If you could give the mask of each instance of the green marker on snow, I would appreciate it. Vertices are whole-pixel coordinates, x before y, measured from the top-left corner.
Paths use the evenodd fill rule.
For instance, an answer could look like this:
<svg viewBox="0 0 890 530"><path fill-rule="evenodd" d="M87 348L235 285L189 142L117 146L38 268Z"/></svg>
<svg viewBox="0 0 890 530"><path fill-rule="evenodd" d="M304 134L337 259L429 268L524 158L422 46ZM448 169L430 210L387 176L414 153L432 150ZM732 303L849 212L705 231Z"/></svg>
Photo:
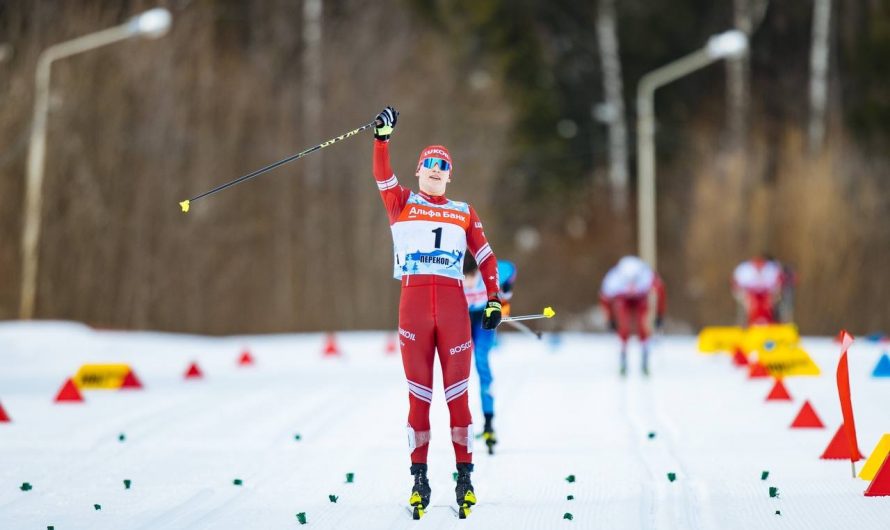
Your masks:
<svg viewBox="0 0 890 530"><path fill-rule="evenodd" d="M765 480L767 479L769 475L769 471L764 470L761 474L761 480Z"/></svg>
<svg viewBox="0 0 890 530"><path fill-rule="evenodd" d="M301 512L296 514L296 516L300 524L303 525L307 524L307 519L306 514L305 512Z"/></svg>
<svg viewBox="0 0 890 530"><path fill-rule="evenodd" d="M101 505L99 504L94 504L94 508L96 511L100 511L101 509Z"/></svg>
<svg viewBox="0 0 890 530"><path fill-rule="evenodd" d="M574 483L576 479L575 475L571 474L565 478L566 481L570 483Z"/></svg>
<svg viewBox="0 0 890 530"><path fill-rule="evenodd" d="M354 473L350 472L346 473L346 482L349 483L353 483L354 479Z"/></svg>
<svg viewBox="0 0 890 530"><path fill-rule="evenodd" d="M120 442L124 442L126 438L125 434L124 433L120 433L118 437L118 439Z"/></svg>
<svg viewBox="0 0 890 530"><path fill-rule="evenodd" d="M563 517L563 519L570 520L570 521L573 520L573 515L571 514L572 513L566 512Z"/></svg>
<svg viewBox="0 0 890 530"><path fill-rule="evenodd" d="M236 486L241 486L243 483L244 482L240 479L237 478L233 480L233 484Z"/></svg>
<svg viewBox="0 0 890 530"><path fill-rule="evenodd" d="M329 494L329 498L330 502L335 503L337 502L338 498L338 496L331 494Z"/></svg>
<svg viewBox="0 0 890 530"><path fill-rule="evenodd" d="M297 441L301 441L302 438L300 434L295 434L294 436L294 440Z"/></svg>
<svg viewBox="0 0 890 530"><path fill-rule="evenodd" d="M572 500L574 499L574 496L570 494L571 495L567 495L567 500L571 501Z"/></svg>
<svg viewBox="0 0 890 530"><path fill-rule="evenodd" d="M771 498L777 498L779 495L778 488L776 487L770 487L769 490L769 494Z"/></svg>
<svg viewBox="0 0 890 530"><path fill-rule="evenodd" d="M649 432L648 434L648 438L650 439L654 439L656 437L656 433L654 432Z"/></svg>
<svg viewBox="0 0 890 530"><path fill-rule="evenodd" d="M21 490L24 491L28 491L32 489L32 485L30 483L26 482L24 482L20 487Z"/></svg>
<svg viewBox="0 0 890 530"><path fill-rule="evenodd" d="M131 480L129 479L124 479L123 482L125 489L130 489L131 485Z"/></svg>
<svg viewBox="0 0 890 530"><path fill-rule="evenodd" d="M676 480L676 473L672 472L668 472L670 473L667 473L667 477L670 482L672 482Z"/></svg>
<svg viewBox="0 0 890 530"><path fill-rule="evenodd" d="M778 510L774 513L777 515L781 515L781 512L782 511Z"/></svg>

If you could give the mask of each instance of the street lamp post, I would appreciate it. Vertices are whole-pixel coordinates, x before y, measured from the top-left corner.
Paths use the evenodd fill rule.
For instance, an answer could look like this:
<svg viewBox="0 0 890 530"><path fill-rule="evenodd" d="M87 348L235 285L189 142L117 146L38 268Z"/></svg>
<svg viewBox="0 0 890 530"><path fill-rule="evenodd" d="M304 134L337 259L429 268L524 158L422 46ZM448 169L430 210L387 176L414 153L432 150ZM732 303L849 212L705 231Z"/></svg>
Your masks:
<svg viewBox="0 0 890 530"><path fill-rule="evenodd" d="M639 256L655 269L657 265L656 236L655 165L654 129L654 91L660 87L723 58L737 57L747 52L748 38L743 32L734 29L711 37L705 47L688 55L644 75L639 83L637 93L637 115L638 235Z"/></svg>
<svg viewBox="0 0 890 530"><path fill-rule="evenodd" d="M167 9L157 8L145 12L132 18L126 23L51 46L42 52L38 59L35 77L35 101L28 155L22 240L22 276L20 306L20 319L30 319L34 316L37 280L42 199L42 186L46 145L46 130L49 101L51 64L56 60L134 37L159 38L166 34L169 29L172 17Z"/></svg>

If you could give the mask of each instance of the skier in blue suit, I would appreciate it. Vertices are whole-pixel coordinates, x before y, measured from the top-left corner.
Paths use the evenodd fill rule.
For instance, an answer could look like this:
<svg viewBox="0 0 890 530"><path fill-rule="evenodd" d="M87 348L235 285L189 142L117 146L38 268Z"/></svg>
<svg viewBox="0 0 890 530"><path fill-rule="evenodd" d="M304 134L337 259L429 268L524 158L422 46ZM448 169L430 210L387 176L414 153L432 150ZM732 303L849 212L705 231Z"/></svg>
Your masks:
<svg viewBox="0 0 890 530"><path fill-rule="evenodd" d="M494 329L488 330L482 327L483 312L488 299L483 278L472 256L468 254L464 261L464 289L468 304L474 348L475 364L480 383L482 408L485 420L483 432L483 438L488 448L489 454L493 454L494 446L497 442L493 427L494 399L491 387L493 382L493 378L489 361L489 353L495 343L496 333ZM516 266L511 262L498 259L498 274L503 316L509 316L509 305L516 276Z"/></svg>

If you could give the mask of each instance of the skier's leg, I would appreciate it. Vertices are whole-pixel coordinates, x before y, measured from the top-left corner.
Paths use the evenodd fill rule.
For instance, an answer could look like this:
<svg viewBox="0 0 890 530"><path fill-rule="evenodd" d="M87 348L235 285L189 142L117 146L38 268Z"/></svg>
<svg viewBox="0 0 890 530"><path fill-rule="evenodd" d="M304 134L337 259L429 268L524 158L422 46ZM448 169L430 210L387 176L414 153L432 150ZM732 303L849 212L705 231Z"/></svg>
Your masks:
<svg viewBox="0 0 890 530"><path fill-rule="evenodd" d="M481 324L481 314L475 319L476 313L471 313L471 322L474 344L474 354L476 369L479 377L482 409L485 421L483 431L483 438L490 454L494 454L494 447L497 442L493 427L494 405L494 397L492 389L493 377L488 356L494 344L495 331L482 329Z"/></svg>
<svg viewBox="0 0 890 530"><path fill-rule="evenodd" d="M472 463L472 444L474 435L467 391L472 353L472 344L470 322L465 298L461 286L439 285L436 292L436 344L442 369L446 400L449 408L452 440L457 463Z"/></svg>
<svg viewBox="0 0 890 530"><path fill-rule="evenodd" d="M402 287L399 316L401 354L409 392L408 440L412 464L426 463L429 446L430 434L429 414L432 394L434 347L435 331L431 303L431 290L433 286Z"/></svg>
<svg viewBox="0 0 890 530"><path fill-rule="evenodd" d="M627 374L627 343L629 338L630 328L630 319L629 310L626 299L617 299L614 306L616 317L617 331L621 340L620 363L620 373L622 376Z"/></svg>
<svg viewBox="0 0 890 530"><path fill-rule="evenodd" d="M649 351L649 339L651 333L648 326L648 299L642 298L635 304L634 309L636 314L637 328L642 350L642 363L641 365L643 375L649 375L648 363Z"/></svg>

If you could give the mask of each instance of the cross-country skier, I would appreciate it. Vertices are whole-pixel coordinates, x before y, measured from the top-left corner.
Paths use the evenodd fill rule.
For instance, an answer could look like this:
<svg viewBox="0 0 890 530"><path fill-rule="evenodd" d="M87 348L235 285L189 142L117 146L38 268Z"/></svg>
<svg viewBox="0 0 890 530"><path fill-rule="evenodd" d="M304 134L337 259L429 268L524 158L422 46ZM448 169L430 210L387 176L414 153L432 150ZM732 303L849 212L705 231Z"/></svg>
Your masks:
<svg viewBox="0 0 890 530"><path fill-rule="evenodd" d="M429 417L432 396L433 362L437 350L442 372L458 475L455 493L460 518L465 518L476 501L471 479L474 431L468 401L467 390L472 353L472 342L467 304L464 296L462 263L466 251L471 252L479 264L487 295L482 324L487 330L496 328L501 319L496 259L486 239L480 219L469 204L446 199L445 192L453 170L451 155L443 145L430 145L421 152L416 171L420 192L414 192L400 185L390 163L388 141L396 125L398 114L392 107L386 107L378 116L374 134L373 171L390 223L394 247L394 277L402 283L399 311L399 329L402 359L409 392L408 436L414 485L409 502L414 508L414 518L419 519L430 502L430 488L427 476L427 456L431 431Z"/></svg>
<svg viewBox="0 0 890 530"><path fill-rule="evenodd" d="M464 290L468 303L474 347L475 364L479 378L482 407L485 420L483 438L488 448L489 454L493 454L493 449L497 441L493 427L494 407L494 399L492 391L493 378L489 361L489 353L496 341L496 331L483 328L482 324L488 296L487 287L475 261L471 256L466 256L464 263ZM516 266L511 262L500 259L497 263L503 315L509 316L509 302L513 294L513 287L516 277Z"/></svg>
<svg viewBox="0 0 890 530"><path fill-rule="evenodd" d="M625 376L627 372L627 346L632 322L636 322L636 331L642 347L642 371L644 375L649 375L648 361L649 353L648 339L650 335L648 324L649 295L654 292L656 299L655 325L657 329L661 327L666 306L664 285L660 277L642 260L635 256L625 256L605 274L600 293L600 301L608 320L610 329L617 332L621 338L620 375Z"/></svg>
<svg viewBox="0 0 890 530"><path fill-rule="evenodd" d="M736 267L733 273L733 293L744 312L747 325L763 325L778 322L775 308L781 301L783 289L786 282L786 274L781 264L764 253L743 262ZM788 276L787 282L794 281Z"/></svg>

